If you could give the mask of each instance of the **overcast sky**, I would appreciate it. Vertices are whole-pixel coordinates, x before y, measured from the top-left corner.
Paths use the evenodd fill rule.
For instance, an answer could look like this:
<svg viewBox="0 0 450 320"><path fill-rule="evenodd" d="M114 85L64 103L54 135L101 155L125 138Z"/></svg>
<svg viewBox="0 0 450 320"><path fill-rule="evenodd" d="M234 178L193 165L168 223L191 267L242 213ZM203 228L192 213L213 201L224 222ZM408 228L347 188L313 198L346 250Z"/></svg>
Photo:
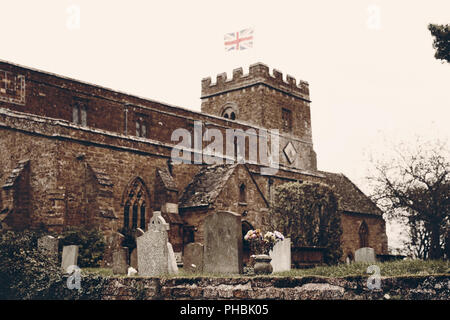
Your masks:
<svg viewBox="0 0 450 320"><path fill-rule="evenodd" d="M1 59L195 110L200 111L200 84L202 78L226 71L230 78L232 69L242 66L245 73L249 65L259 61L310 84L313 139L320 170L345 173L366 192L365 176L370 165L368 154L380 155L385 149L385 141L412 141L416 135L431 140L438 138L448 139L450 131L450 65L434 60L431 35L427 29L427 23L450 23L450 1L383 1L379 0L331 1L192 1L138 1L68 0L10 1L0 0ZM255 34L254 49L242 52L224 52L223 34L253 27ZM396 236L389 230L389 244L395 246ZM79 28L74 18L78 9L80 13Z"/></svg>

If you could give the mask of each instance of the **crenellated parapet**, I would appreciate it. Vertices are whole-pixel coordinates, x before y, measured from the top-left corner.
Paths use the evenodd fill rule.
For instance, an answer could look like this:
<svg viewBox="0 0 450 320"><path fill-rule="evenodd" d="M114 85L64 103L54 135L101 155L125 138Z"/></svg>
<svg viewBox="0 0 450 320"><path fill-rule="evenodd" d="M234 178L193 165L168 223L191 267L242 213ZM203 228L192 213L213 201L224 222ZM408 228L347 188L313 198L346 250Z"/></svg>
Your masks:
<svg viewBox="0 0 450 320"><path fill-rule="evenodd" d="M309 86L308 82L301 80L297 82L295 78L289 75L286 75L286 80L283 79L283 75L280 71L273 69L271 74L268 66L262 63L251 64L249 68L249 73L245 75L243 73L243 68L233 69L232 78L227 80L227 73L222 73L217 75L215 83L212 83L211 77L209 77L202 79L202 91L201 98L206 98L220 94L260 84L266 85L271 88L302 99L309 101Z"/></svg>

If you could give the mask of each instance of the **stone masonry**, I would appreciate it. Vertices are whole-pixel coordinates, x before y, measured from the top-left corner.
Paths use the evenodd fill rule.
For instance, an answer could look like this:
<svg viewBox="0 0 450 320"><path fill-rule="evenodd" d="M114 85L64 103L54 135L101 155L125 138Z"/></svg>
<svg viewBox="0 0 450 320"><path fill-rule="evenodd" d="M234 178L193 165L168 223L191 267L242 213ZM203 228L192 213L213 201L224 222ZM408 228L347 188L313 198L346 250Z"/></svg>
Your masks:
<svg viewBox="0 0 450 320"><path fill-rule="evenodd" d="M160 211L170 225L169 240L176 252L182 252L185 245L192 242L203 242L203 223L206 216L218 210L232 211L242 216L242 223L255 228L264 227L268 218L268 208L276 186L289 181L306 181L326 183L335 190L340 198L343 228L342 245L345 257L354 257L354 252L363 245L374 248L376 254L387 254L387 239L382 212L345 175L318 171L312 139L311 106L308 83L289 76L284 81L282 73L261 63L251 65L248 74L243 74L242 69L234 70L231 79L220 73L214 84L209 77L202 80L202 113L143 98L7 62L0 61L0 187L0 226L4 229L44 229L60 231L69 226L89 225L101 229L110 244L115 233L141 228L145 231L154 211ZM173 147L180 141L171 141L172 133L179 128L187 130L194 140L196 123L201 123L200 137L209 129L217 129L225 134L226 129L241 130L251 136L262 129L279 129L279 169L275 174L261 175L261 168L267 165L262 159L253 160L248 157L248 143L244 163L226 168L215 167L207 164L201 159L198 163L177 164L172 161ZM219 188L205 182L207 177L213 177ZM112 260L112 247L105 256ZM210 143L203 140L200 146L205 147ZM191 160L200 155L192 152ZM197 191L202 197L194 197Z"/></svg>

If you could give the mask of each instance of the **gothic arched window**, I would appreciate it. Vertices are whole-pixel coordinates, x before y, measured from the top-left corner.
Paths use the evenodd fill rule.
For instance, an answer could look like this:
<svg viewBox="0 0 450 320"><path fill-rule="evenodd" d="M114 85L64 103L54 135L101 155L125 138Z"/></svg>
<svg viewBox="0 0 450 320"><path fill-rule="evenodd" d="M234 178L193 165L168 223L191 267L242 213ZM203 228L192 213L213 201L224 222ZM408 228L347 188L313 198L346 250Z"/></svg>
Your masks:
<svg viewBox="0 0 450 320"><path fill-rule="evenodd" d="M125 202L124 209L124 221L123 226L127 229L129 228L134 229L139 228L145 230L145 226L147 219L147 210L149 201L147 189L141 178L136 178L129 184L125 192L123 201ZM130 223L130 214L131 216L131 226Z"/></svg>
<svg viewBox="0 0 450 320"><path fill-rule="evenodd" d="M370 246L369 245L369 232L368 227L365 221L363 221L359 229L360 246L361 248Z"/></svg>
<svg viewBox="0 0 450 320"><path fill-rule="evenodd" d="M129 215L130 205L128 201L127 202L124 207L124 228L129 228Z"/></svg>

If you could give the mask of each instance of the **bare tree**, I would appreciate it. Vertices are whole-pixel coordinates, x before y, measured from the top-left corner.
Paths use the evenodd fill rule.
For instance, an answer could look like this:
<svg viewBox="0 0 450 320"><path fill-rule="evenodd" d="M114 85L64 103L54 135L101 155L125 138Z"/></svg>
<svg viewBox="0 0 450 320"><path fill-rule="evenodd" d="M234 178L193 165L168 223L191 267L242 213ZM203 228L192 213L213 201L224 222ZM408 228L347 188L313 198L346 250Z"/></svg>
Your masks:
<svg viewBox="0 0 450 320"><path fill-rule="evenodd" d="M408 222L410 239L408 243L410 251L414 252L417 257L436 259L444 257L445 240L449 226L450 190L450 167L447 142L424 143L419 141L416 148L400 145L396 146L394 158L387 160L379 160L375 162L375 172L369 179L373 184L374 192L372 197L381 208L385 210L388 219L396 219L403 218Z"/></svg>

